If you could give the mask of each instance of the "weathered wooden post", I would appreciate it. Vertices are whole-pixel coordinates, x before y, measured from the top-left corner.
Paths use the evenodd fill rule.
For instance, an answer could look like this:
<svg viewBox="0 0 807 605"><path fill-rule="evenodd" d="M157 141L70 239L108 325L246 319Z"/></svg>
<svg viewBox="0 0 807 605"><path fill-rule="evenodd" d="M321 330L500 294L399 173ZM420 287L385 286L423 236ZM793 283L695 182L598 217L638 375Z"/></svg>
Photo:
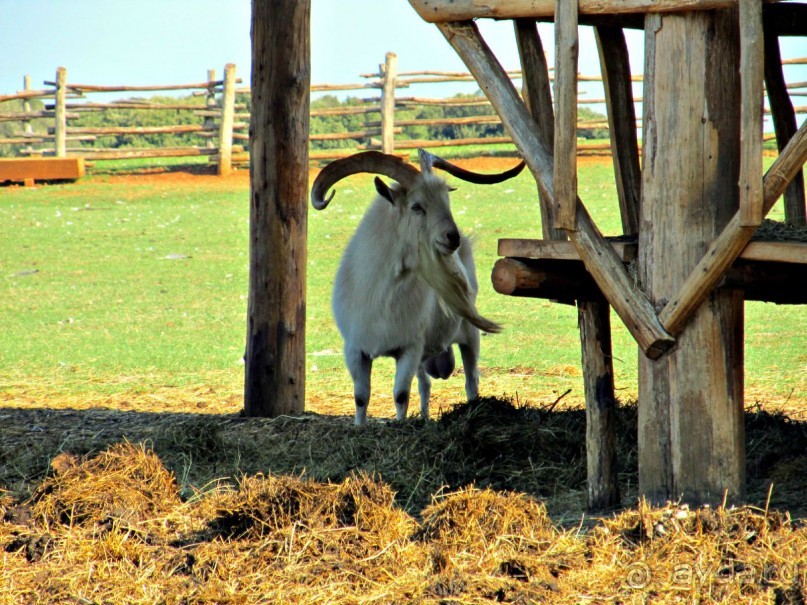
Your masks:
<svg viewBox="0 0 807 605"><path fill-rule="evenodd" d="M689 274L701 260L708 247L738 209L739 149L739 46L738 13L737 9L646 15L646 47L641 221L638 264L640 283L657 310L676 295ZM742 292L718 288L690 315L674 349L655 361L639 353L639 490L654 502L682 498L694 502L721 502L726 494L730 502L744 497L743 361L743 301Z"/></svg>
<svg viewBox="0 0 807 605"><path fill-rule="evenodd" d="M219 150L218 175L223 176L229 175L232 171L232 149L235 102L235 92L236 66L230 63L225 66L223 84L222 105L222 109L219 134Z"/></svg>
<svg viewBox="0 0 807 605"><path fill-rule="evenodd" d="M60 67L56 71L55 112L55 157L66 157L66 68Z"/></svg>
<svg viewBox="0 0 807 605"><path fill-rule="evenodd" d="M394 126L395 104L395 92L397 76L397 54L388 51L385 58L385 63L382 68L383 70L383 83L381 97L381 128L382 152L387 153L393 153L394 149Z"/></svg>
<svg viewBox="0 0 807 605"><path fill-rule="evenodd" d="M765 86L770 106L778 148L780 154L797 130L798 126L795 111L789 95L784 75L778 37L775 31L768 27L764 33ZM785 218L787 223L799 226L807 225L807 208L805 204L805 185L803 172L799 171L793 181L788 187L784 195Z"/></svg>
<svg viewBox="0 0 807 605"><path fill-rule="evenodd" d="M305 397L305 296L307 249L308 149L310 78L310 0L252 0L252 110L250 130L250 264L245 371L245 414L249 416L273 416L303 412Z"/></svg>
<svg viewBox="0 0 807 605"><path fill-rule="evenodd" d="M212 112L216 112L219 108L216 99L216 88L215 84L216 78L216 73L215 69L207 69L207 77L208 85L206 99L206 109L207 113L203 122L203 125L206 130L214 130L215 124ZM205 145L207 149L214 149L216 145L212 137L206 139Z"/></svg>
<svg viewBox="0 0 807 605"><path fill-rule="evenodd" d="M29 137L33 137L34 131L29 118L25 118L23 121L24 129L24 136ZM24 75L24 91L31 91L31 79L30 75ZM23 102L23 111L27 113L31 112L31 107L30 99L26 98ZM33 148L30 143L25 147L25 152L29 153L33 152Z"/></svg>

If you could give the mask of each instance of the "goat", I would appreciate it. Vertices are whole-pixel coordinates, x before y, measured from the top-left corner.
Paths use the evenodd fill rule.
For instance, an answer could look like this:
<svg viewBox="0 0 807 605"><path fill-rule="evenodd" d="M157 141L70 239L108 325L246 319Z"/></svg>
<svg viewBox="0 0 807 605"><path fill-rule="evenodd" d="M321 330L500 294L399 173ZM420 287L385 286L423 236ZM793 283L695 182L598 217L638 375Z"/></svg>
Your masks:
<svg viewBox="0 0 807 605"><path fill-rule="evenodd" d="M396 181L391 187L375 176L377 196L366 212L345 251L336 275L332 299L332 308L336 323L344 339L344 357L354 384L355 425L365 424L370 394L372 361L379 356L392 357L397 361L393 393L398 421L406 417L413 378L417 375L422 417L427 419L432 377L445 379L453 372L455 361L452 344L459 345L465 376L465 390L469 401L478 397L480 330L494 334L502 329L499 325L480 316L475 307L478 285L470 242L457 228L449 204L449 186L431 170L440 168L461 179L481 184L498 183L515 176L524 168L524 162L501 174L484 175L467 171L420 149L420 170L392 155L369 151L334 161L323 169L312 186L312 206L323 210L334 196L324 197L329 189L341 179L356 173L380 174Z"/></svg>

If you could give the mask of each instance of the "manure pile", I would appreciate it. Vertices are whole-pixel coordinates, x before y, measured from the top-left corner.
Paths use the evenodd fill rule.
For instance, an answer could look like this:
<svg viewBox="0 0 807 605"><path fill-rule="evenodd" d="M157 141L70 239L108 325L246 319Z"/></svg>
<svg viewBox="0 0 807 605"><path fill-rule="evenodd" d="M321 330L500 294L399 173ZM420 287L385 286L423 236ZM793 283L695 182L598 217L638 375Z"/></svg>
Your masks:
<svg viewBox="0 0 807 605"><path fill-rule="evenodd" d="M690 509L673 504L657 508L640 501L635 507L597 519L562 510L581 499L581 410L522 409L502 400L481 400L452 409L435 422L375 423L357 432L346 419L288 418L257 422L218 418L218 431L189 415L174 428L150 426L146 445L119 441L80 456L64 453L52 457L46 477L32 484L28 495L0 491L0 605L39 603L91 604L146 603L184 604L309 603L756 603L807 603L807 526L762 500L760 507ZM785 486L782 498L803 499L805 424L756 410L747 414L750 493L767 492L770 476ZM242 461L240 478L211 482L210 469L227 467L221 460L232 448L248 459L265 447L264 475ZM620 436L623 486L635 480L635 441ZM627 434L635 420L635 405L621 408ZM195 465L182 467L194 443L197 448ZM416 483L435 485L427 501ZM0 450L4 466L11 456L11 448ZM186 482L195 472L198 488ZM68 451L71 442L63 436L61 444ZM245 449L255 439L255 450Z"/></svg>

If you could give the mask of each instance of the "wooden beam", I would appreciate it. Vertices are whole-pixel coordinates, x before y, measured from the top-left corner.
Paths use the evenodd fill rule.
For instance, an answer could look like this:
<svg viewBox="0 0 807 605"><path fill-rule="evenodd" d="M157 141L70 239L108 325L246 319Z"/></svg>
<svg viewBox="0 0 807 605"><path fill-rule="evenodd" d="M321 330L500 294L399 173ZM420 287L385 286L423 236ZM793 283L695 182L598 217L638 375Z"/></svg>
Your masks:
<svg viewBox="0 0 807 605"><path fill-rule="evenodd" d="M636 235L639 229L639 207L641 195L641 176L634 101L631 82L630 61L625 37L621 28L599 26L595 30L607 107L609 131L623 231L627 235Z"/></svg>
<svg viewBox="0 0 807 605"><path fill-rule="evenodd" d="M762 3L758 0L739 0L740 50L740 79L741 83L740 106L740 165L739 188L740 222L743 227L761 225L763 217L763 206L762 183L763 168L762 161L764 53L764 40L762 18Z"/></svg>
<svg viewBox="0 0 807 605"><path fill-rule="evenodd" d="M516 19L514 23L523 76L523 96L527 107L537 126L539 136L547 149L552 151L554 147L554 115L552 101L550 75L541 39L534 21L527 19ZM546 191L538 187L539 204L543 239L566 240L565 232L555 227L555 209L553 201L546 195Z"/></svg>
<svg viewBox="0 0 807 605"><path fill-rule="evenodd" d="M247 416L274 416L304 412L305 405L306 243L309 157L308 149L310 86L310 0L253 0L251 25L252 37L252 136L250 150L250 260L245 363L244 412Z"/></svg>
<svg viewBox="0 0 807 605"><path fill-rule="evenodd" d="M16 182L24 182L27 178L35 181L52 180L76 180L85 174L84 160L80 158L5 158L0 160L0 183L7 181Z"/></svg>
<svg viewBox="0 0 807 605"><path fill-rule="evenodd" d="M807 243L756 242L749 245L748 254L744 253L728 270L718 286L743 290L743 299L785 304L807 304ZM580 301L602 302L603 298L596 284L580 260L500 258L494 265L491 278L495 291L503 295L549 299L564 296ZM763 258L753 259L758 250Z"/></svg>
<svg viewBox="0 0 807 605"><path fill-rule="evenodd" d="M743 226L739 210L731 219L716 239L712 241L703 257L692 270L677 292L662 309L659 318L667 330L673 334L679 334L694 311L708 295L721 278L726 269L734 262L748 243L756 228ZM763 215L767 214L792 180L801 169L807 159L807 122L805 122L793 137L768 171L764 179Z"/></svg>
<svg viewBox="0 0 807 605"><path fill-rule="evenodd" d="M539 135L538 128L503 69L482 39L475 25L471 23L438 23L438 27L463 60L499 114L539 185L550 199L555 199L551 176L553 172L552 157ZM582 203L578 200L576 207L577 231L571 232L573 239L588 269L593 275L608 301L618 314L645 354L656 359L672 346L674 340L662 327L652 306L636 285L597 229Z"/></svg>
<svg viewBox="0 0 807 605"><path fill-rule="evenodd" d="M507 19L552 17L555 13L555 0L408 0L423 20L433 23L465 21L480 18ZM578 0L580 15L611 15L624 14L686 12L736 7L739 0Z"/></svg>
<svg viewBox="0 0 807 605"><path fill-rule="evenodd" d="M578 49L577 0L555 0L555 73L554 88L555 112L553 178L556 208L555 217L555 227L567 231L576 231L577 171L577 79Z"/></svg>
<svg viewBox="0 0 807 605"><path fill-rule="evenodd" d="M780 154L797 130L798 126L795 111L789 95L783 69L778 37L766 23L764 56L765 64L765 81L778 147ZM785 218L788 223L799 226L807 225L807 211L805 199L805 185L803 172L799 171L784 193L784 206Z"/></svg>
<svg viewBox="0 0 807 605"><path fill-rule="evenodd" d="M567 260L580 261L581 257L573 244L567 241L554 241L530 239L506 239L498 239L498 256L507 257L552 260ZM609 240L609 244L622 263L629 263L637 258L637 242L615 241Z"/></svg>

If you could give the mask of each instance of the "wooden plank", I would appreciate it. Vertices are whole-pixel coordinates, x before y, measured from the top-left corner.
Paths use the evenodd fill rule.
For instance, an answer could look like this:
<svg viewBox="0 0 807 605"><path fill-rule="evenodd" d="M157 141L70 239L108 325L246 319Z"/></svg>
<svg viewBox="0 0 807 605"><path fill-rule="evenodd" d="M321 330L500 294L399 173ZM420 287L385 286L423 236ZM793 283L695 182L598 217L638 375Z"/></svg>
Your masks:
<svg viewBox="0 0 807 605"><path fill-rule="evenodd" d="M475 25L471 23L438 24L438 27L475 77L502 119L539 185L546 193L549 199L555 199L551 180L552 169L552 156L538 135L538 128L503 69L482 39ZM674 343L674 339L664 330L647 298L640 292L620 261L597 230L582 203L578 200L576 207L577 231L570 232L589 270L613 307L646 355L656 359Z"/></svg>
<svg viewBox="0 0 807 605"><path fill-rule="evenodd" d="M568 231L574 231L576 226L577 174L577 90L578 40L577 0L555 0L555 111L553 179L555 198L555 227Z"/></svg>
<svg viewBox="0 0 807 605"><path fill-rule="evenodd" d="M731 219L716 239L712 241L703 257L692 270L678 290L664 307L659 315L659 319L670 333L675 334L680 333L691 315L709 294L727 269L736 259L749 242L755 231L755 227L743 227L739 210ZM807 121L801 127L769 169L764 178L763 214L766 215L807 160Z"/></svg>
<svg viewBox="0 0 807 605"><path fill-rule="evenodd" d="M408 0L423 20L433 23L465 21L480 18L504 19L553 17L555 12L555 0ZM737 6L738 0L579 0L579 14L584 15L611 15L624 14L685 12L733 7Z"/></svg>
<svg viewBox="0 0 807 605"><path fill-rule="evenodd" d="M777 36L766 22L765 39L765 83L771 111L778 148L781 152L798 129L795 111L789 95L782 65L780 48ZM788 223L799 226L807 225L807 214L804 176L802 172L798 172L792 182L784 192L784 204L785 218Z"/></svg>
<svg viewBox="0 0 807 605"><path fill-rule="evenodd" d="M807 264L807 244L803 243L793 242L751 241L743 250L737 259L742 260L799 264Z"/></svg>
<svg viewBox="0 0 807 605"><path fill-rule="evenodd" d="M763 169L762 160L764 53L764 40L762 18L762 3L758 0L739 0L740 50L740 79L741 83L740 106L740 152L739 201L741 226L760 226L763 218L763 204L762 181Z"/></svg>
<svg viewBox="0 0 807 605"><path fill-rule="evenodd" d="M582 260L575 246L570 241L556 241L528 239L501 238L498 242L498 255L505 257L540 259L565 260L573 260L577 261ZM637 259L637 244L633 242L608 241L614 252L621 262L627 263Z"/></svg>
<svg viewBox="0 0 807 605"><path fill-rule="evenodd" d="M29 178L36 181L49 180L75 180L85 175L84 159L80 158L11 158L7 159L0 159L0 182L10 181L15 182L22 182Z"/></svg>
<svg viewBox="0 0 807 605"><path fill-rule="evenodd" d="M637 234L639 229L639 208L641 193L641 171L639 161L639 148L636 129L637 125L631 79L629 55L624 34L621 28L600 26L595 29L595 33L599 54L608 115L608 126L618 194L623 233L627 235Z"/></svg>

